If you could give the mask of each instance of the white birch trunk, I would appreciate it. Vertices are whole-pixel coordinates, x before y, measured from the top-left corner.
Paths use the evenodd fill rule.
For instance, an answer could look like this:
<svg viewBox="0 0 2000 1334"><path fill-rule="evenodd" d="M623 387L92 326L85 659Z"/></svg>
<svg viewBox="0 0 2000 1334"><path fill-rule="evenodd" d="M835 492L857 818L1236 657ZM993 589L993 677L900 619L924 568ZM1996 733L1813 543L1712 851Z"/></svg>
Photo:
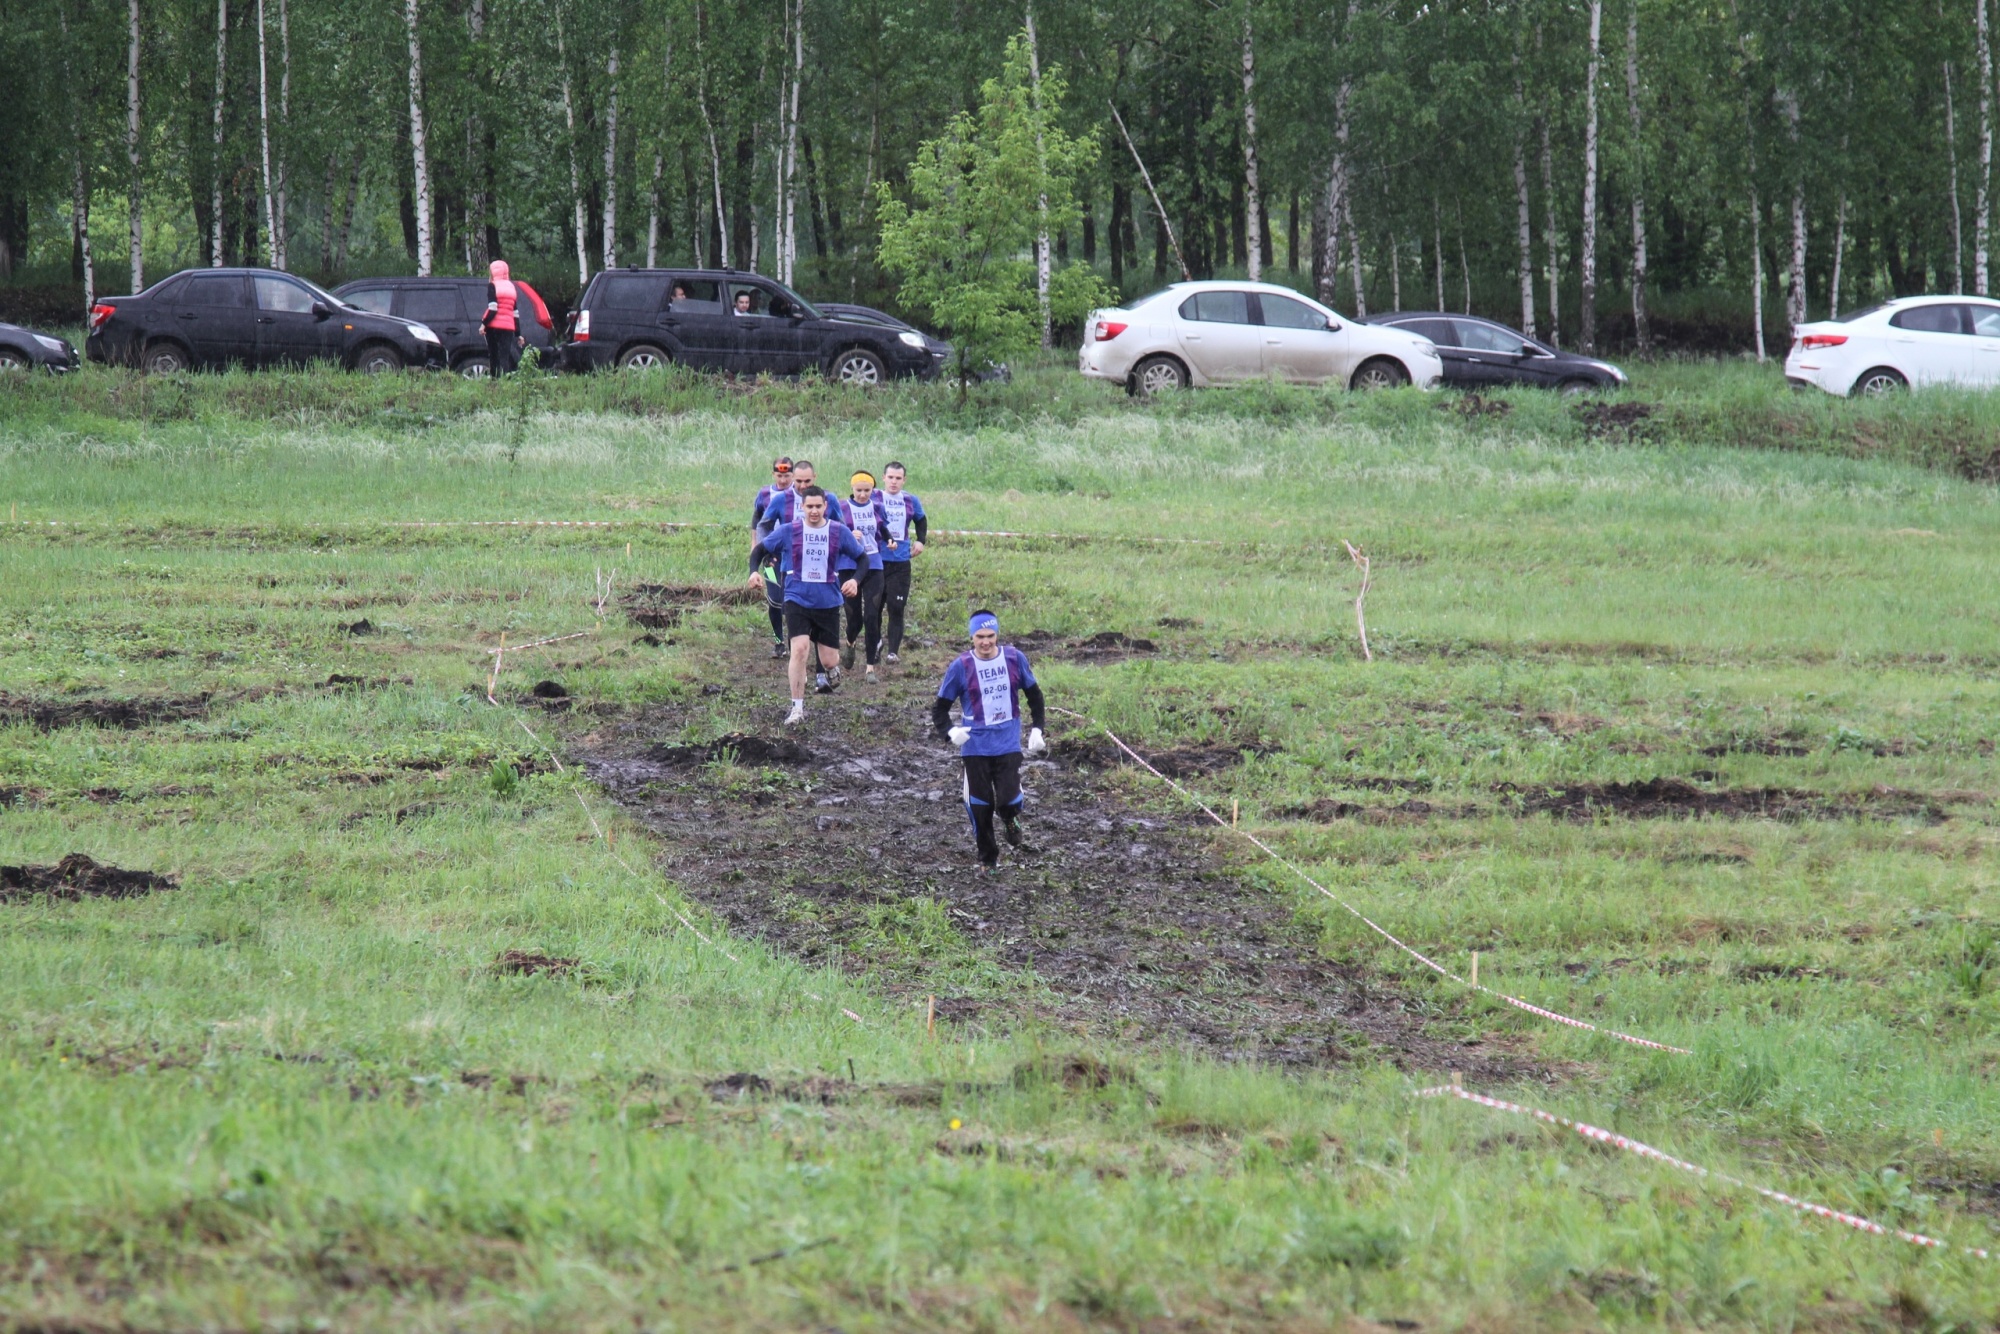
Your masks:
<svg viewBox="0 0 2000 1334"><path fill-rule="evenodd" d="M1845 225L1847 218L1848 204L1844 191L1838 205L1833 265L1829 291L1829 319L1837 319L1840 305L1843 261L1845 244Z"/></svg>
<svg viewBox="0 0 2000 1334"><path fill-rule="evenodd" d="M419 0L405 0L405 18L409 57L409 107L412 145L419 276L430 276L433 268L432 233L432 213L425 119L422 96L422 57L419 30Z"/></svg>
<svg viewBox="0 0 2000 1334"><path fill-rule="evenodd" d="M226 89L227 31L228 0L217 0L216 57L216 72L212 116L211 267L221 267L224 261L223 246L222 188L222 154L224 135L224 101Z"/></svg>
<svg viewBox="0 0 2000 1334"><path fill-rule="evenodd" d="M1791 232L1791 252L1787 275L1786 310L1788 329L1794 330L1806 320L1807 304L1805 274L1808 234L1803 182L1804 166L1801 160L1801 107L1797 92L1782 89L1776 96L1785 118L1792 161Z"/></svg>
<svg viewBox="0 0 2000 1334"><path fill-rule="evenodd" d="M798 250L796 181L801 87L803 76L803 42L804 0L797 0L793 22L793 67L784 154L784 210L782 226L783 244L781 255L782 273L781 280L788 286L794 284Z"/></svg>
<svg viewBox="0 0 2000 1334"><path fill-rule="evenodd" d="M1753 329L1756 361L1761 364L1766 360L1766 350L1762 296L1763 273L1761 247L1761 204L1753 178L1749 192L1751 216L1752 280L1752 301Z"/></svg>
<svg viewBox="0 0 2000 1334"><path fill-rule="evenodd" d="M1354 220L1352 201L1354 192L1351 186L1344 191L1342 205L1343 222L1347 231L1354 293L1356 318L1365 321L1367 317L1367 307L1359 232Z"/></svg>
<svg viewBox="0 0 2000 1334"><path fill-rule="evenodd" d="M143 291L143 189L140 146L140 76L141 33L139 0L129 0L128 9L129 36L127 69L128 115L126 143L128 167L130 291L135 294Z"/></svg>
<svg viewBox="0 0 2000 1334"><path fill-rule="evenodd" d="M1534 290L1531 205L1525 143L1526 124L1525 91L1517 52L1514 59L1514 78L1516 121L1513 140L1514 159L1513 164L1517 203L1517 262L1521 309L1522 330L1530 338L1536 337L1536 304ZM1440 310L1442 302L1440 277Z"/></svg>
<svg viewBox="0 0 2000 1334"><path fill-rule="evenodd" d="M565 118L567 150L572 205L574 240L579 276L579 293L588 284L589 274L586 235L586 211L577 152L574 105L571 78L567 61L562 12L559 6L556 12L559 62L562 69L561 91Z"/></svg>
<svg viewBox="0 0 2000 1334"><path fill-rule="evenodd" d="M1038 46L1032 5L1026 9L1025 27L1029 46L1031 81L1031 101L1036 120L1037 166L1044 185L1038 195L1038 212L1039 222L1036 241L1037 294L1041 324L1040 345L1045 351L1052 347L1052 321L1050 297L1051 275L1051 248L1048 222L1049 201L1046 189L1046 161L1041 117L1040 78Z"/></svg>
<svg viewBox="0 0 2000 1334"><path fill-rule="evenodd" d="M268 262L272 268L283 268L277 235L270 129L266 22L264 0L257 0L258 81L260 161Z"/></svg>
<svg viewBox="0 0 2000 1334"><path fill-rule="evenodd" d="M1964 292L1964 267L1961 200L1960 195L1955 124L1955 105L1951 61L1945 61L1943 65L1946 121L1947 155L1951 207L1954 262L1954 293ZM1839 266L1839 258L1836 254L1836 271ZM1837 289L1834 299L1837 306Z"/></svg>
<svg viewBox="0 0 2000 1334"><path fill-rule="evenodd" d="M278 260L276 267L289 271L288 206L287 173L285 150L289 129L290 56L288 0L278 0L281 75L280 80L278 134L274 147L275 205L276 221L273 233Z"/></svg>
<svg viewBox="0 0 2000 1334"><path fill-rule="evenodd" d="M719 242L718 265L726 269L730 266L729 229L720 180L720 161L719 146L705 91L706 71L701 35L704 11L698 3L695 18L695 36L698 66L697 75L697 98L709 145L714 204L714 225Z"/></svg>
<svg viewBox="0 0 2000 1334"><path fill-rule="evenodd" d="M1255 97L1254 92L1254 51L1250 0L1245 0L1242 31L1241 70L1243 97L1245 173L1247 277L1251 281L1261 281L1261 251L1263 246Z"/></svg>
<svg viewBox="0 0 2000 1334"><path fill-rule="evenodd" d="M1643 166L1645 150L1639 73L1638 0L1630 0L1627 29L1626 78L1629 120L1631 128L1633 172L1630 207L1633 248L1630 277L1635 343L1642 356L1651 352L1651 341L1646 299L1646 283L1648 262L1644 194L1645 179Z"/></svg>
<svg viewBox="0 0 2000 1334"><path fill-rule="evenodd" d="M1400 274L1400 240L1392 235L1389 250L1391 262L1392 294L1392 309L1398 310L1402 309Z"/></svg>
<svg viewBox="0 0 2000 1334"><path fill-rule="evenodd" d="M1560 289L1561 237L1556 199L1554 165L1551 135L1546 115L1539 117L1540 161L1544 190L1544 238L1550 331L1549 340L1552 345L1560 346Z"/></svg>
<svg viewBox="0 0 2000 1334"><path fill-rule="evenodd" d="M468 9L468 27L471 40L471 56L481 71L473 86L475 108L467 117L467 168L473 178L468 227L477 230L477 239L470 248L469 269L476 277L493 257L489 250L487 225L492 216L493 201L486 186L490 167L484 152L484 116L488 110L486 94L489 84L486 75L488 58L484 48L485 24L485 0L471 0Z"/></svg>
<svg viewBox="0 0 2000 1334"><path fill-rule="evenodd" d="M1976 0L1977 17L1976 22L1977 52L1980 70L1980 88L1979 171L1976 188L1975 249L1973 271L1975 294L1987 296L1990 246L1990 190L1993 149L1993 68L1987 0Z"/></svg>
<svg viewBox="0 0 2000 1334"><path fill-rule="evenodd" d="M661 188L664 164L663 145L656 148L653 166L648 224L647 267L657 267ZM662 72L663 99L670 94L673 71L671 13L666 24Z"/></svg>
<svg viewBox="0 0 2000 1334"><path fill-rule="evenodd" d="M1441 312L1446 310L1445 283L1445 260L1443 248L1441 210L1441 201L1434 194L1434 221L1435 287L1436 309Z"/></svg>
<svg viewBox="0 0 2000 1334"><path fill-rule="evenodd" d="M1351 77L1343 74L1335 94L1335 118L1334 149L1329 168L1325 204L1325 225L1322 240L1320 290L1318 294L1323 304L1333 306L1337 277L1341 266L1340 245L1341 230L1348 217L1349 171L1347 151L1351 128L1349 114L1351 95Z"/></svg>
<svg viewBox="0 0 2000 1334"><path fill-rule="evenodd" d="M90 310L95 303L94 265L89 232L89 213L90 195L83 128L79 104L82 94L72 59L72 46L67 14L67 0L59 0L58 15L61 30L64 77L70 96L70 121L72 172L72 221L74 241L82 264L84 322L88 326Z"/></svg>
<svg viewBox="0 0 2000 1334"><path fill-rule="evenodd" d="M1586 85L1586 114L1584 152L1584 177L1580 264L1581 298L1579 328L1579 346L1587 356L1596 352L1595 306L1597 291L1596 251L1597 243L1599 129L1597 87L1600 67L1602 0L1591 0Z"/></svg>
<svg viewBox="0 0 2000 1334"><path fill-rule="evenodd" d="M608 270L616 267L617 185L617 162L619 53L614 45L607 60L607 75L610 87L606 121L606 139L604 157L604 184L605 188L603 214L602 267Z"/></svg>

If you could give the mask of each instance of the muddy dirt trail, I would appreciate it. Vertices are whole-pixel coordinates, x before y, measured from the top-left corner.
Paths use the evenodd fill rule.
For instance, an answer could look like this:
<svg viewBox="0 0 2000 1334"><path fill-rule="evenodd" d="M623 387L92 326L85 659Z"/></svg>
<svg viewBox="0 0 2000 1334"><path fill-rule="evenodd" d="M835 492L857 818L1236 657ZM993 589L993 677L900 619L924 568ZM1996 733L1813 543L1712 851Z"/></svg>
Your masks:
<svg viewBox="0 0 2000 1334"><path fill-rule="evenodd" d="M614 799L662 838L661 870L741 933L801 958L872 975L886 991L914 999L934 991L945 1019L985 1018L1005 1024L1030 1010L1059 1028L1195 1048L1222 1057L1310 1067L1375 1054L1407 1067L1509 1079L1546 1073L1497 1046L1432 1037L1398 991L1318 953L1284 901L1228 872L1209 834L1186 819L1127 809L1106 782L1115 751L1052 718L1050 758L1024 767L1026 846L1004 850L1000 875L977 874L955 754L929 734L928 713L949 649L912 650L872 686L851 672L835 694L810 698L806 724L786 730L783 667L746 631L741 652L713 663L697 700L628 713L570 741L586 771ZM1005 971L997 985L950 986L941 961L951 957L962 977L982 959ZM1206 747L1184 772L1208 771L1236 760ZM687 724L697 721L716 739L690 743Z"/></svg>

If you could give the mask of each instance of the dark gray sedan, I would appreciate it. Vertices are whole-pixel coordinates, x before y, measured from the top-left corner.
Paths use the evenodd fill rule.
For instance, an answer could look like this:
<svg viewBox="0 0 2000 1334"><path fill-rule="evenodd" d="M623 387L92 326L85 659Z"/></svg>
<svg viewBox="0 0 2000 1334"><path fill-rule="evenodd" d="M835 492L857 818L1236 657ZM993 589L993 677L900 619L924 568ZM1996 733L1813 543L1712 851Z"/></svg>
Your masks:
<svg viewBox="0 0 2000 1334"><path fill-rule="evenodd" d="M1398 327L1432 341L1442 361L1445 387L1466 390L1483 390L1514 386L1549 388L1568 395L1622 387L1627 381L1625 373L1612 363L1556 349L1502 324L1475 316L1442 312L1396 312L1370 318L1369 323Z"/></svg>
<svg viewBox="0 0 2000 1334"><path fill-rule="evenodd" d="M41 368L60 373L76 370L81 363L75 348L65 339L11 323L0 322L0 374Z"/></svg>

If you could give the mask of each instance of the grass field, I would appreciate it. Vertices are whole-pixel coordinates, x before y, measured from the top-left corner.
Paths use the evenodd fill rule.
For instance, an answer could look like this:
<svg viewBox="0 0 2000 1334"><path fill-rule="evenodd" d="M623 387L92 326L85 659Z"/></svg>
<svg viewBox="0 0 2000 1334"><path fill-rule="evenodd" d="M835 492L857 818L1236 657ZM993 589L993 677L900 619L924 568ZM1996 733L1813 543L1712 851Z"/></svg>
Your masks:
<svg viewBox="0 0 2000 1334"><path fill-rule="evenodd" d="M2000 1320L2000 1264L1858 1233L1514 1117L1410 1095L1463 1069L1466 1086L1610 1127L1715 1169L1966 1246L2000 1242L2000 600L2000 406L1951 394L1866 406L1789 397L1767 369L1652 367L1614 408L1260 389L1140 406L1048 368L961 414L944 394L611 378L508 386L296 376L0 382L0 864L51 865L70 853L176 878L171 890L77 900L0 890L0 1322L34 1329L1126 1329L1975 1328ZM753 608L718 598L644 626L627 614L637 584L725 589L740 583L748 499L777 452L814 457L826 477L900 458L940 528L1059 533L1057 538L941 537L919 561L910 664L873 698L853 683L814 712L806 743L839 754L915 722L972 604L1051 645L1036 661L1052 703L1098 718L1143 751L1207 756L1184 781L1421 951L1535 1003L1693 1050L1663 1055L1532 1019L1436 979L1133 768L1065 761L1062 791L1140 832L1121 879L1084 882L1052 852L1001 879L1108 921L1163 885L1256 916L1268 953L1325 960L1357 1022L1304 1059L1246 1060L1176 1014L1256 1014L1260 965L1132 993L1173 999L1136 1022L1077 972L1023 964L964 913L970 839L922 841L896 797L849 821L819 772L738 755L621 788L583 779L607 758L778 732L785 701ZM733 814L856 895L838 902L797 883L690 861L670 816L731 838ZM1363 662L1344 538L1374 559ZM891 751L948 786L950 760L897 732ZM490 647L584 632L508 659L489 705ZM730 934L730 903L756 899L778 926ZM407 525L494 519L593 520L602 528ZM1058 719L1058 759L1103 742ZM1103 631L1155 645L1095 654Z"/></svg>

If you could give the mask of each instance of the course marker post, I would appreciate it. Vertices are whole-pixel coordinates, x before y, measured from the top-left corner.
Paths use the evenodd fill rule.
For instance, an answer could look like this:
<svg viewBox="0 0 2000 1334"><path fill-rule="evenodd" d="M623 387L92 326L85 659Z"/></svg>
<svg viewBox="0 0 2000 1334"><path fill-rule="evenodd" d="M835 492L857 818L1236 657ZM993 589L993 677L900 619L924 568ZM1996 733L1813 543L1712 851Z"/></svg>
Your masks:
<svg viewBox="0 0 2000 1334"><path fill-rule="evenodd" d="M1471 986L1477 988L1479 973L1479 951L1471 951L1470 962L1469 979Z"/></svg>

